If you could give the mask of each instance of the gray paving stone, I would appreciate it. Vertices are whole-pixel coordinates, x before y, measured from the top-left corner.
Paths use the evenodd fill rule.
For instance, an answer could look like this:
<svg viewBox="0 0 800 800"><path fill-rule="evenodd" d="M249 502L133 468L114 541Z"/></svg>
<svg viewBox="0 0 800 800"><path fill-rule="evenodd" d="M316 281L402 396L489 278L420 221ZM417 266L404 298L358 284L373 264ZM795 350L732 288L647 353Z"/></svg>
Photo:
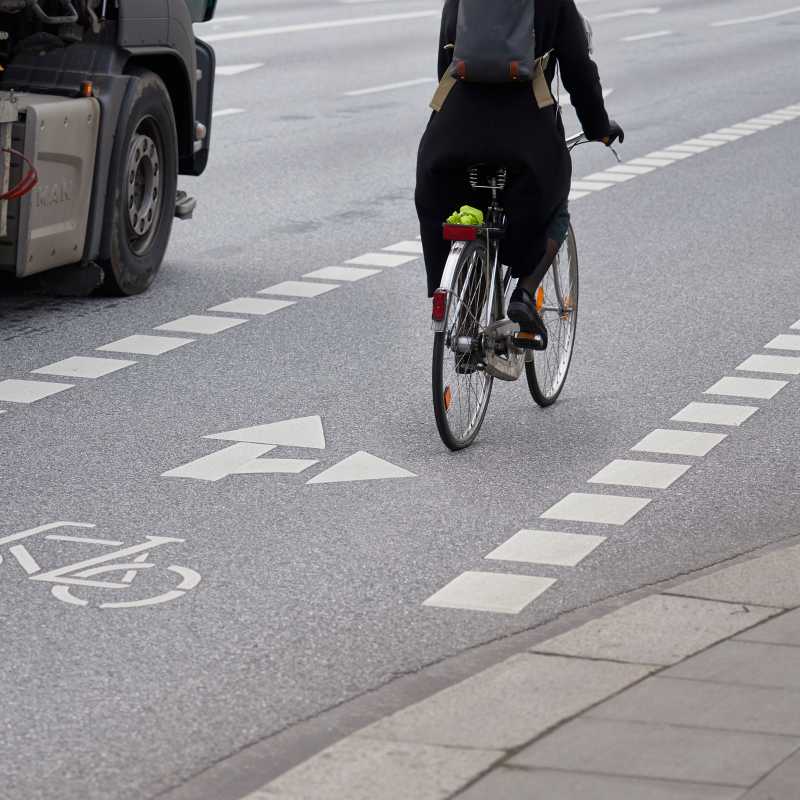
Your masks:
<svg viewBox="0 0 800 800"><path fill-rule="evenodd" d="M419 744L379 742L351 735L242 800L345 800L443 800L474 779L502 757L502 753L427 746Z"/></svg>
<svg viewBox="0 0 800 800"><path fill-rule="evenodd" d="M783 689L741 686L655 677L631 688L588 712L587 716L595 718L662 723L699 727L800 736L800 693Z"/></svg>
<svg viewBox="0 0 800 800"><path fill-rule="evenodd" d="M675 677L714 682L793 689L800 690L800 648L741 641L725 642L670 669L662 674L668 677Z"/></svg>
<svg viewBox="0 0 800 800"><path fill-rule="evenodd" d="M617 692L648 674L649 668L636 665L528 654L520 654L368 727L363 734L377 739L416 742L454 747L505 749L520 746L559 722L574 715Z"/></svg>
<svg viewBox="0 0 800 800"><path fill-rule="evenodd" d="M795 610L760 625L739 635L736 639L749 641L800 646L800 610Z"/></svg>
<svg viewBox="0 0 800 800"><path fill-rule="evenodd" d="M741 797L742 789L738 787L643 779L581 773L572 773L544 770L511 769L502 767L495 770L458 796L457 800L736 800Z"/></svg>
<svg viewBox="0 0 800 800"><path fill-rule="evenodd" d="M800 545L765 554L757 558L734 565L673 588L670 592L678 594L704 598L787 608L800 606Z"/></svg>
<svg viewBox="0 0 800 800"><path fill-rule="evenodd" d="M681 660L739 632L776 613L775 609L754 608L746 612L739 606L705 600L664 595L655 595L636 602L537 646L535 651L580 657L596 658L646 664L669 665Z"/></svg>
<svg viewBox="0 0 800 800"><path fill-rule="evenodd" d="M659 724L588 719L579 719L569 723L521 752L509 762L514 765L580 771L749 787L780 763L800 746L800 738L759 734L688 728Z"/></svg>
<svg viewBox="0 0 800 800"><path fill-rule="evenodd" d="M742 797L741 800L784 800L784 798L793 800L800 795L800 753L795 753Z"/></svg>

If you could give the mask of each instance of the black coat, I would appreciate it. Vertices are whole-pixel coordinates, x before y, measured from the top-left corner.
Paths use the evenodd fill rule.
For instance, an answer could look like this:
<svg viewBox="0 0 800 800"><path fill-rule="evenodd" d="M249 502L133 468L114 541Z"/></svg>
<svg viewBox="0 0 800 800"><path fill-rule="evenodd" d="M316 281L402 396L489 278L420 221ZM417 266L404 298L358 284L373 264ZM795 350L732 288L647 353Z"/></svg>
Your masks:
<svg viewBox="0 0 800 800"><path fill-rule="evenodd" d="M518 278L529 274L544 253L546 225L568 198L571 180L571 160L564 142L564 129L555 106L539 109L530 84L474 84L459 82L452 90L441 111L432 115L419 147L416 196L430 295L438 288L450 245L442 239L441 225L450 214L464 204L487 207L486 192L472 192L467 179L467 167L477 163L492 163L509 169L508 186L501 199L508 216L508 233L503 243L502 258ZM536 55L540 56L553 51L546 75L549 83L554 79L557 60L563 80L587 137L600 140L610 129L597 68L590 56L586 28L573 0L535 0ZM438 67L440 80L450 66L453 49L446 46L455 42L459 0L446 0L442 18Z"/></svg>

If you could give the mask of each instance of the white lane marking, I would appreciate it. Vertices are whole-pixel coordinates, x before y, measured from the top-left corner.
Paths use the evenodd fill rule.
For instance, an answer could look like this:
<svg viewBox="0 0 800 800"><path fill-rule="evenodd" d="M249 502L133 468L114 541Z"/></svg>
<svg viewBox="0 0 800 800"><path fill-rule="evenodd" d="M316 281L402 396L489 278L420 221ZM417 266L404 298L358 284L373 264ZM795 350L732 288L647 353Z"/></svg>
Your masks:
<svg viewBox="0 0 800 800"><path fill-rule="evenodd" d="M792 330L800 330L800 320L790 326Z"/></svg>
<svg viewBox="0 0 800 800"><path fill-rule="evenodd" d="M297 448L326 449L326 442L322 421L319 416L310 416L261 425L205 436L204 438L208 439L237 442L244 442Z"/></svg>
<svg viewBox="0 0 800 800"><path fill-rule="evenodd" d="M138 362L118 359L85 357L75 356L32 371L32 374L39 374L75 378L97 379L134 365Z"/></svg>
<svg viewBox="0 0 800 800"><path fill-rule="evenodd" d="M606 171L624 174L630 174L636 176L643 175L655 171L655 167L638 166L629 164L614 165Z"/></svg>
<svg viewBox="0 0 800 800"><path fill-rule="evenodd" d="M728 143L725 141L714 139L696 138L688 140L683 144L710 147L719 147Z"/></svg>
<svg viewBox="0 0 800 800"><path fill-rule="evenodd" d="M739 123L732 126L732 130L750 131L759 132L774 126L770 123L764 122L750 122L748 123Z"/></svg>
<svg viewBox="0 0 800 800"><path fill-rule="evenodd" d="M751 399L772 399L784 388L789 384L785 381L736 377L724 377L703 393L708 395L721 396L741 397Z"/></svg>
<svg viewBox="0 0 800 800"><path fill-rule="evenodd" d="M588 482L594 484L614 485L658 489L667 489L690 469L691 465L618 459L613 461L591 478Z"/></svg>
<svg viewBox="0 0 800 800"><path fill-rule="evenodd" d="M699 137L704 140L715 140L725 142L729 142L736 141L743 137L745 133L739 134L731 134L709 133Z"/></svg>
<svg viewBox="0 0 800 800"><path fill-rule="evenodd" d="M249 320L226 317L218 317L206 315L189 315L156 327L155 329L168 332L187 333L205 335L214 335L245 323Z"/></svg>
<svg viewBox="0 0 800 800"><path fill-rule="evenodd" d="M568 196L569 201L577 200L583 197L589 196L592 192L583 192L571 190Z"/></svg>
<svg viewBox="0 0 800 800"><path fill-rule="evenodd" d="M769 349L790 350L795 351L800 350L800 335L787 335L783 334L776 337L764 346Z"/></svg>
<svg viewBox="0 0 800 800"><path fill-rule="evenodd" d="M648 40L673 35L673 31L669 30L662 30L649 33L646 33L624 37L620 40L626 42L635 42Z"/></svg>
<svg viewBox="0 0 800 800"><path fill-rule="evenodd" d="M319 484L410 478L417 477L411 472L368 453L360 451L321 473L307 483L310 484Z"/></svg>
<svg viewBox="0 0 800 800"><path fill-rule="evenodd" d="M721 425L739 427L758 411L758 407L716 403L710 403L692 402L670 419L674 422Z"/></svg>
<svg viewBox="0 0 800 800"><path fill-rule="evenodd" d="M665 148L665 152L685 152L697 154L707 152L712 148L709 146L679 145L673 145Z"/></svg>
<svg viewBox="0 0 800 800"><path fill-rule="evenodd" d="M53 534L45 537L47 540L54 541L96 545L102 546L119 547L123 546L124 542L111 540L86 537L81 537L66 535Z"/></svg>
<svg viewBox="0 0 800 800"><path fill-rule="evenodd" d="M598 547L606 541L607 537L537 530L521 530L516 534L485 557L488 560L496 560L555 566L573 567L578 565Z"/></svg>
<svg viewBox="0 0 800 800"><path fill-rule="evenodd" d="M655 15L661 12L661 7L647 7L645 8L637 8L614 12L609 12L591 16L589 22L594 22L638 16L644 15L649 16Z"/></svg>
<svg viewBox="0 0 800 800"><path fill-rule="evenodd" d="M382 249L388 251L414 254L421 255L423 254L423 249L421 241L401 241Z"/></svg>
<svg viewBox="0 0 800 800"><path fill-rule="evenodd" d="M215 482L223 479L240 467L275 449L275 446L247 443L236 443L224 449L195 460L162 474L162 477L184 478L211 482Z"/></svg>
<svg viewBox="0 0 800 800"><path fill-rule="evenodd" d="M194 342L194 339L145 335L133 335L96 348L99 351L126 353L158 356Z"/></svg>
<svg viewBox="0 0 800 800"><path fill-rule="evenodd" d="M302 277L312 279L324 279L338 281L354 282L372 276L379 274L382 270L370 269L363 269L352 267L343 267L333 266L319 269L306 274Z"/></svg>
<svg viewBox="0 0 800 800"><path fill-rule="evenodd" d="M240 297L212 307L208 309L209 311L264 316L294 305L294 301L273 300L264 298L244 297Z"/></svg>
<svg viewBox="0 0 800 800"><path fill-rule="evenodd" d="M626 163L636 166L641 166L654 167L656 168L668 166L675 163L675 159L662 159L640 158L635 159Z"/></svg>
<svg viewBox="0 0 800 800"><path fill-rule="evenodd" d="M791 14L800 13L800 5L786 9L764 14L733 19L715 22L711 24L711 27L724 27L736 25L752 23L774 19Z"/></svg>
<svg viewBox="0 0 800 800"><path fill-rule="evenodd" d="M287 34L374 24L379 24L400 21L407 21L441 16L441 10L420 11L352 18L263 28L259 28L205 36L204 40L209 43Z"/></svg>
<svg viewBox="0 0 800 800"><path fill-rule="evenodd" d="M233 116L245 113L245 109L237 108L228 108L215 111L211 114L213 118L217 118Z"/></svg>
<svg viewBox="0 0 800 800"><path fill-rule="evenodd" d="M736 138L741 138L743 136L748 136L756 134L758 131L754 129L738 129L730 127L726 127L717 130L716 133L726 135L733 135L738 137Z"/></svg>
<svg viewBox="0 0 800 800"><path fill-rule="evenodd" d="M517 614L556 583L556 579L528 576L469 571L462 574L424 602L424 606L495 613Z"/></svg>
<svg viewBox="0 0 800 800"><path fill-rule="evenodd" d="M607 524L620 526L624 525L643 509L652 501L648 498L641 498L622 496L576 493L571 493L542 514L542 518L559 520Z"/></svg>
<svg viewBox="0 0 800 800"><path fill-rule="evenodd" d="M764 117L756 117L746 121L747 124L757 124L759 123L770 127L774 127L782 123L776 120L771 120Z"/></svg>
<svg viewBox="0 0 800 800"><path fill-rule="evenodd" d="M435 83L434 78L426 77L376 86L345 92L343 96L352 97L356 97L391 91L423 85L429 85Z"/></svg>
<svg viewBox="0 0 800 800"><path fill-rule="evenodd" d="M670 161L683 160L690 158L694 155L693 153L681 151L675 151L669 152L665 150L659 150L646 154L645 158L650 159L661 159Z"/></svg>
<svg viewBox="0 0 800 800"><path fill-rule="evenodd" d="M635 179L636 176L632 174L614 173L608 171L591 174L583 177L580 181L591 181L620 183Z"/></svg>
<svg viewBox="0 0 800 800"><path fill-rule="evenodd" d="M644 452L664 454L704 457L723 441L727 438L727 434L698 432L673 429L657 429L649 434L631 449L636 452Z"/></svg>
<svg viewBox="0 0 800 800"><path fill-rule="evenodd" d="M311 282L295 281L290 280L268 287L257 292L260 295L269 295L290 296L306 298L313 298L334 290L340 287L338 285L328 283L324 284Z"/></svg>
<svg viewBox="0 0 800 800"><path fill-rule="evenodd" d="M737 367L737 370L753 372L771 373L793 375L800 375L800 357L761 355L753 355L747 359Z"/></svg>
<svg viewBox="0 0 800 800"><path fill-rule="evenodd" d="M419 259L417 255L383 253L368 253L349 260L344 263L351 265L373 267L395 267L404 265Z"/></svg>
<svg viewBox="0 0 800 800"><path fill-rule="evenodd" d="M605 183L593 181L573 180L571 186L572 190L577 191L595 192L604 190L613 186L613 181Z"/></svg>
<svg viewBox="0 0 800 800"><path fill-rule="evenodd" d="M274 458L272 459L257 459L249 462L233 470L232 474L243 475L297 474L300 474L320 462L316 460L292 459L282 459Z"/></svg>
<svg viewBox="0 0 800 800"><path fill-rule="evenodd" d="M235 76L264 67L264 63L252 63L250 64L217 66L215 71L217 76L221 76L230 77Z"/></svg>

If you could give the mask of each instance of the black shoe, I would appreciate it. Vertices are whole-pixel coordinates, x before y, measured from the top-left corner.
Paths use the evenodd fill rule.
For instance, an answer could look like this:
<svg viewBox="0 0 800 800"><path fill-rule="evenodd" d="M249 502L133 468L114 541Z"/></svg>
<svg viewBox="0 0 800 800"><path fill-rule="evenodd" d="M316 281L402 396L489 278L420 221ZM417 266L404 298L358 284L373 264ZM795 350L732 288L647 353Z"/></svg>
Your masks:
<svg viewBox="0 0 800 800"><path fill-rule="evenodd" d="M521 336L519 341L529 340L532 335L531 345L531 349L546 350L548 343L548 332L536 308L536 303L534 298L528 291L518 286L511 296L508 308L508 316L510 320L520 325Z"/></svg>

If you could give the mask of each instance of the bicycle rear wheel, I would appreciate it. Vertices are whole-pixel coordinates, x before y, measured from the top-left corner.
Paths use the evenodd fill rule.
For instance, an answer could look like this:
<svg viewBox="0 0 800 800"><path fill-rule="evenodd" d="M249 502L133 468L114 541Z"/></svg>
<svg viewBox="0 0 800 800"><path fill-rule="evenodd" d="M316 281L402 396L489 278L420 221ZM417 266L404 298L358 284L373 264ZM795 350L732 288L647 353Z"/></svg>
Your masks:
<svg viewBox="0 0 800 800"><path fill-rule="evenodd" d="M434 413L438 430L445 445L455 451L468 447L475 440L482 425L490 400L493 378L486 373L483 361L483 345L484 321L488 318L485 307L489 300L491 279L486 242L474 241L465 246L455 270L452 286L448 287L450 294L444 330L434 335L432 380Z"/></svg>
<svg viewBox="0 0 800 800"><path fill-rule="evenodd" d="M533 360L526 365L526 375L530 391L535 401L542 407L547 407L555 403L562 391L566 381L574 350L578 316L579 284L577 247L573 230L570 226L567 238L537 292L537 305L548 331L549 343L545 351L534 353Z"/></svg>

